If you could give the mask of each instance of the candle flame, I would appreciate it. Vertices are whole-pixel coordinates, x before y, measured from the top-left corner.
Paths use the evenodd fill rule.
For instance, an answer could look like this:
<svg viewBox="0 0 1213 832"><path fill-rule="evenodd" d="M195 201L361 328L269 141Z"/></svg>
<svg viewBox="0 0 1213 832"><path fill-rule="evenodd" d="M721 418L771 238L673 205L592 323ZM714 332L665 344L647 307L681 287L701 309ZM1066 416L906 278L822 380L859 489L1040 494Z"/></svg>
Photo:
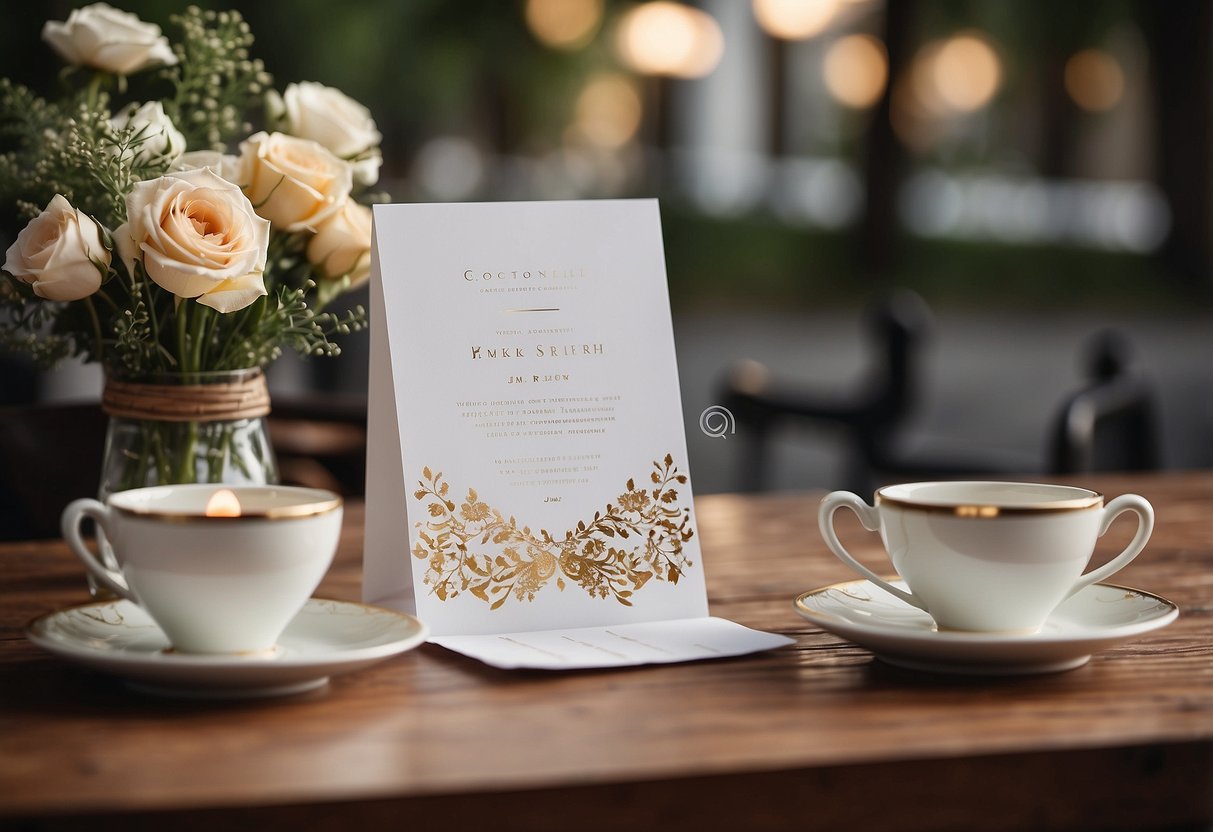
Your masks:
<svg viewBox="0 0 1213 832"><path fill-rule="evenodd" d="M210 517L241 517L241 505L234 492L228 489L220 489L211 496L205 508L205 516Z"/></svg>

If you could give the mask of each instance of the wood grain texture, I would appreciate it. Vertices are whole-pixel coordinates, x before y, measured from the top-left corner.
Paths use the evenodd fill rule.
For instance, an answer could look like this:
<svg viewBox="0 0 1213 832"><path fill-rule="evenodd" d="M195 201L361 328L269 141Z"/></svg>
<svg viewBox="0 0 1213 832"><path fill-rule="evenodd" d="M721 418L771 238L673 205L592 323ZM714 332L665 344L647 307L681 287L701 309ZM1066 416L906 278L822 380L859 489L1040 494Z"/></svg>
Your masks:
<svg viewBox="0 0 1213 832"><path fill-rule="evenodd" d="M59 541L0 544L0 822L38 828L264 827L307 819L310 828L415 819L533 829L630 827L836 828L852 820L858 828L1133 828L1213 823L1213 472L1077 480L1110 496L1133 490L1151 500L1159 514L1154 539L1116 581L1156 592L1180 604L1181 617L1169 627L1098 655L1084 668L1063 674L1005 679L970 679L899 671L796 616L791 598L807 589L852 577L826 550L815 528L819 495L709 496L695 501L713 614L796 638L794 646L738 659L622 670L563 673L499 671L431 646L334 681L317 693L275 701L207 704L156 700L132 693L116 680L47 657L23 639L20 628L37 614L84 600L83 571ZM336 564L317 594L354 600L360 596L361 508L350 506ZM876 537L840 521L840 534L860 558L888 572ZM1118 551L1132 532L1127 519L1099 543L1096 559Z"/></svg>

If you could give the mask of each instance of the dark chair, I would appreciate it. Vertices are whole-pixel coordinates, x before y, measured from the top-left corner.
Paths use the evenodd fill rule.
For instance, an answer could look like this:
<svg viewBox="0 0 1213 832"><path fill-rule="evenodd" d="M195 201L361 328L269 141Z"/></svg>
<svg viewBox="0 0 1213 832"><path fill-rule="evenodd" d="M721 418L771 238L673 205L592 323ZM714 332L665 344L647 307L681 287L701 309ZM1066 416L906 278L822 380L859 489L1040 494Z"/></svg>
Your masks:
<svg viewBox="0 0 1213 832"><path fill-rule="evenodd" d="M867 330L874 345L872 361L856 393L843 397L825 397L775 378L765 366L751 360L740 364L726 376L720 398L734 415L742 443L740 487L753 492L765 487L769 478L771 440L775 431L788 424L803 423L840 431L846 456L840 487L867 495L883 481L1030 474L1044 470L1056 474L1120 470L1150 470L1160 467L1155 397L1152 385L1134 365L1131 346L1124 335L1109 331L1098 335L1087 348L1089 382L1066 399L1053 425L1046 465L1036 457L1009 451L935 442L931 448L920 448L904 426L917 401L921 368L921 350L932 329L932 313L918 295L903 290L880 300L867 310Z"/></svg>
<svg viewBox="0 0 1213 832"><path fill-rule="evenodd" d="M743 442L740 477L743 490L760 491L767 481L772 432L788 423L806 423L841 431L846 457L841 486L862 494L870 493L880 479L976 475L990 471L1015 469L1020 466L989 453L977 455L966 449L921 453L911 447L903 425L917 403L920 388L921 350L933 330L933 317L927 304L915 293L904 289L881 298L865 311L866 328L873 345L873 359L855 394L839 397L824 397L775 379L763 365L750 361L734 367L724 382L721 397L735 417Z"/></svg>
<svg viewBox="0 0 1213 832"><path fill-rule="evenodd" d="M1134 350L1126 336L1113 330L1096 334L1087 347L1087 375L1090 382L1064 401L1055 418L1049 448L1049 470L1056 475L1100 471L1146 471L1161 468L1156 392L1152 383L1136 365Z"/></svg>
<svg viewBox="0 0 1213 832"><path fill-rule="evenodd" d="M754 361L743 362L731 371L724 381L721 399L734 415L744 443L740 476L743 490L760 491L768 478L771 433L787 423L806 422L842 431L847 452L845 481L848 487L866 490L874 462L890 456L889 438L914 407L917 394L921 344L927 339L934 324L930 310L917 294L903 290L882 298L865 310L866 328L873 343L873 359L856 392L845 396L822 396L774 378L764 366Z"/></svg>

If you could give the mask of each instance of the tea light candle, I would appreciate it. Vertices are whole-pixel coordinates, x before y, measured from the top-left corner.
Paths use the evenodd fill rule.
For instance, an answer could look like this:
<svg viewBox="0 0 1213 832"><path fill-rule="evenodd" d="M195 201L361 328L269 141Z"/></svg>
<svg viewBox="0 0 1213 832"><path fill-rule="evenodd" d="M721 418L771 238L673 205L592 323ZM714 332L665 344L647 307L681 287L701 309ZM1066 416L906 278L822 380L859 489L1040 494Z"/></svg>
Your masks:
<svg viewBox="0 0 1213 832"><path fill-rule="evenodd" d="M234 492L225 488L217 491L211 496L206 505L204 513L208 517L240 517L242 512L242 507L238 498Z"/></svg>

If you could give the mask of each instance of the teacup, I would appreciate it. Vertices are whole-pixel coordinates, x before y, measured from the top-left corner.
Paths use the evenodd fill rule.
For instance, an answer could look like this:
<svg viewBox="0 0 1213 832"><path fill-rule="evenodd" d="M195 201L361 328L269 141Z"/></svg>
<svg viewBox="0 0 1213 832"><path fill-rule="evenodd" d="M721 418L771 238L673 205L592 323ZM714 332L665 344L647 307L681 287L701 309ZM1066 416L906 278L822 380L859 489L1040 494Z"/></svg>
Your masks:
<svg viewBox="0 0 1213 832"><path fill-rule="evenodd" d="M329 567L336 550L344 509L340 497L324 490L279 486L231 486L191 484L141 488L112 494L104 504L92 499L77 500L67 506L61 518L62 532L73 551L100 584L143 608L160 626L177 652L216 654L261 653L272 650L282 632L307 601ZM79 528L85 517L97 522L99 543L110 545L118 568L107 566L86 546Z"/></svg>
<svg viewBox="0 0 1213 832"><path fill-rule="evenodd" d="M819 529L829 549L843 562L886 591L931 615L940 629L992 632L1033 632L1039 630L1056 607L1080 589L1111 576L1140 554L1152 532L1154 517L1151 505L1138 494L1121 495L1104 506L1104 496L1094 491L1064 485L1000 482L928 482L887 486L876 490L874 507L852 492L836 491L825 496L819 510ZM832 523L836 510L851 508L867 531L879 531L888 555L909 591L894 586L857 561L840 543ZM1098 568L1084 574L1098 540L1119 514L1128 511L1138 515L1137 532L1124 551Z"/></svg>

